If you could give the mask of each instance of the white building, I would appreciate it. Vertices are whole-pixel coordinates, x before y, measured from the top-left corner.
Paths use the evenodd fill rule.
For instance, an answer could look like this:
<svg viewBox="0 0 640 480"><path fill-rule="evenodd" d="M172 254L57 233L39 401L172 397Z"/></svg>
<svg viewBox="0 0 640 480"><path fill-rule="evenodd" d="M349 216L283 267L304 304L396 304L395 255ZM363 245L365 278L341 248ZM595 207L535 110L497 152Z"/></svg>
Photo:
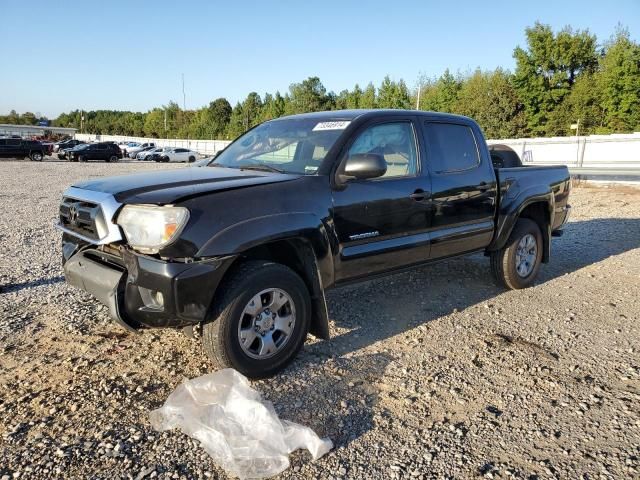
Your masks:
<svg viewBox="0 0 640 480"><path fill-rule="evenodd" d="M21 137L42 136L46 135L47 133L54 134L65 135L73 137L78 129L72 128L54 127L50 126L26 125L0 124L0 136L8 136L17 135Z"/></svg>

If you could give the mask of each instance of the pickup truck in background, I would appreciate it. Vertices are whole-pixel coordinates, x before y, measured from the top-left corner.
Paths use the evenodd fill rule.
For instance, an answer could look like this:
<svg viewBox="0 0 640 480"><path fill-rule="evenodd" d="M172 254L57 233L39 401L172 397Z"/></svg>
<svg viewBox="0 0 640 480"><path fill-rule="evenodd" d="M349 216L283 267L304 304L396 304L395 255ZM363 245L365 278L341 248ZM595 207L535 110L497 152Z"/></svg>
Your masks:
<svg viewBox="0 0 640 480"><path fill-rule="evenodd" d="M76 183L65 191L59 211L64 269L68 283L82 288L107 305L114 320L129 330L166 327L198 330L206 353L221 366L230 366L253 378L272 375L293 359L309 333L324 339L330 337L325 291L330 288L461 255L484 251L497 283L513 290L533 285L541 264L550 261L552 235L560 235L569 213L570 176L565 166L495 168L480 127L470 118L440 113L396 110L355 110L313 113L280 118L262 124L243 134L205 166L97 179Z"/></svg>
<svg viewBox="0 0 640 480"><path fill-rule="evenodd" d="M17 158L19 159L28 158L33 161L42 161L45 155L51 154L49 147L42 144L41 142L32 140L26 140L18 138L0 138L0 158Z"/></svg>

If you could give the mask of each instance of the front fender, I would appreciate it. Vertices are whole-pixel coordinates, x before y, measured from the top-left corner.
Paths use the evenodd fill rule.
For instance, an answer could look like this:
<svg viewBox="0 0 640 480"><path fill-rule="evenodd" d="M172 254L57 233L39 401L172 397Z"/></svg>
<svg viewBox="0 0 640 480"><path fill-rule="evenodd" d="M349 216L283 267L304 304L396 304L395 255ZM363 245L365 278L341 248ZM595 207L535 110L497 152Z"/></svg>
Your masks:
<svg viewBox="0 0 640 480"><path fill-rule="evenodd" d="M239 255L256 247L283 240L289 241L292 249L291 257L299 256L303 271L301 273L310 291L313 308L313 317L310 331L320 338L327 339L329 335L328 315L324 293L325 288L334 283L333 259L328 234L323 222L315 215L304 212L294 212L269 215L239 222L223 229L212 236L197 253L198 257L211 257L227 255L223 252L233 252L232 255Z"/></svg>
<svg viewBox="0 0 640 480"><path fill-rule="evenodd" d="M200 249L197 253L197 257L209 257L241 254L254 247L275 241L296 238L302 238L309 242L315 253L324 286L333 285L333 262L328 234L324 224L318 216L308 212L291 212L274 214L245 220L226 227L214 234Z"/></svg>

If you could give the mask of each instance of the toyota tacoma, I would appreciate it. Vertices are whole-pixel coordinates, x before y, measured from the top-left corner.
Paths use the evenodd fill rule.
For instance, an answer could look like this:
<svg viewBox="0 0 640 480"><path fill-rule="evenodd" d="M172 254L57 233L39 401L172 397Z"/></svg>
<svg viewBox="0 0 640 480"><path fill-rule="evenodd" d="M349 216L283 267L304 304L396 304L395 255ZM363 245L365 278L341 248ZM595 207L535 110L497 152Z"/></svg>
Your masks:
<svg viewBox="0 0 640 480"><path fill-rule="evenodd" d="M309 333L326 340L330 331L324 291L333 287L457 256L484 251L496 280L506 288L519 289L533 285L541 264L550 261L552 235L560 235L569 213L570 177L566 166L495 167L481 130L472 119L448 114L397 110L358 110L311 113L270 120L248 131L202 167L93 179L75 184L65 191L59 211L64 269L67 282L90 293L107 306L113 319L126 329L179 328L198 331L205 351L218 365L229 366L252 378L271 376L294 358Z"/></svg>

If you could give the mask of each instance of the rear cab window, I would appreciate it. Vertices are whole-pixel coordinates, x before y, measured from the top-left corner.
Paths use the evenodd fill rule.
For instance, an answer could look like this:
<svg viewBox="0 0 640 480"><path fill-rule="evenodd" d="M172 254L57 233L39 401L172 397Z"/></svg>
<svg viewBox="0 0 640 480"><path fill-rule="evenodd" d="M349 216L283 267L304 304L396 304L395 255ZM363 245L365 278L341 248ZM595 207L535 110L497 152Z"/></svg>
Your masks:
<svg viewBox="0 0 640 480"><path fill-rule="evenodd" d="M461 172L477 168L480 164L480 158L478 146L473 131L469 126L461 124L433 122L428 121L423 124L428 152L428 161L431 167L431 171L436 174L443 174Z"/></svg>

